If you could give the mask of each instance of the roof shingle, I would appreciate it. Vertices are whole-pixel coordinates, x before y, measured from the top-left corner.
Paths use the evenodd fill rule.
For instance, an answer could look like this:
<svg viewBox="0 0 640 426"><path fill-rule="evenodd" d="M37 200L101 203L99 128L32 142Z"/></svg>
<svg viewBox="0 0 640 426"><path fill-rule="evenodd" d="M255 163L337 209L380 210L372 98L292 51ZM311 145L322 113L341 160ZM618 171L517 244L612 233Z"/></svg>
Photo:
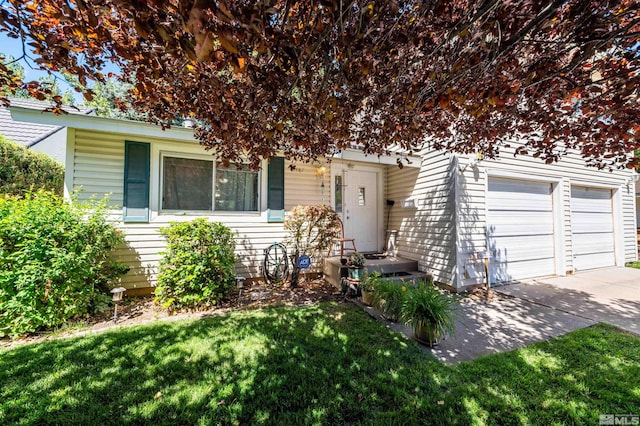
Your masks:
<svg viewBox="0 0 640 426"><path fill-rule="evenodd" d="M0 135L2 135L7 139L18 143L29 148L37 142L61 129L61 127L57 126L13 121L9 109L0 105ZM26 108L43 110L53 105L47 102L29 99L10 98L11 106L17 106ZM91 114L94 110L93 108L81 107L76 108L70 106L65 108L66 111L73 114Z"/></svg>

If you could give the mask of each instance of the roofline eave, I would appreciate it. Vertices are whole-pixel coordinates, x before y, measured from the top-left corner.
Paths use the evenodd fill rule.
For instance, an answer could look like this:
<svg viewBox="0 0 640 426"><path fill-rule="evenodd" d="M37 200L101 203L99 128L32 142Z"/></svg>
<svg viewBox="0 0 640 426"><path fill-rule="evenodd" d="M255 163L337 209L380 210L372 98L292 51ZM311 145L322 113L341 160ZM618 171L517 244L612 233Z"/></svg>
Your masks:
<svg viewBox="0 0 640 426"><path fill-rule="evenodd" d="M163 130L161 126L150 123L136 121L75 114L57 115L51 112L15 106L9 108L13 120L18 121L66 127L77 129L136 136L140 136L198 143L199 141L195 138L193 129L175 126ZM388 155L367 155L359 149L348 148L332 156L332 158L346 160L387 165L397 165L399 159L405 167L420 167L421 161L420 157L400 153ZM52 134L60 130L56 129Z"/></svg>

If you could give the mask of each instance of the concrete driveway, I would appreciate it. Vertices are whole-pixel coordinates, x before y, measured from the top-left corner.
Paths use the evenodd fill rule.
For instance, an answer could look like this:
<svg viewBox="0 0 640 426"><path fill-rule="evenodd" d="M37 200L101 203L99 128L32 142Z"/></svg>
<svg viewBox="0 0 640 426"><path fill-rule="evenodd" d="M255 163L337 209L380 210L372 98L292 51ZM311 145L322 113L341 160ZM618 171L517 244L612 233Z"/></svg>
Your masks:
<svg viewBox="0 0 640 426"><path fill-rule="evenodd" d="M554 277L529 280L519 283L495 287L495 291L579 317L584 319L612 324L620 328L640 335L640 269L626 268L606 268L583 272L564 277Z"/></svg>
<svg viewBox="0 0 640 426"><path fill-rule="evenodd" d="M484 355L509 351L565 334L577 329L593 325L595 321L579 317L515 297L499 296L489 302L464 298L455 303L455 333L447 337L434 348L422 346L423 350L443 362L451 364L474 359ZM409 339L413 339L413 329L401 323L392 323L381 317L377 310L357 303L372 316L396 331L403 334Z"/></svg>
<svg viewBox="0 0 640 426"><path fill-rule="evenodd" d="M550 339L599 322L606 322L640 335L640 269L622 268L607 268L564 277L553 277L495 287L496 293L503 295L490 302L486 302L464 298L456 303L455 332L434 348L422 347L439 360L451 364L476 358L483 355L507 351L523 347L533 343ZM374 309L362 306L365 310L391 328L412 339L412 331L409 327L383 320Z"/></svg>

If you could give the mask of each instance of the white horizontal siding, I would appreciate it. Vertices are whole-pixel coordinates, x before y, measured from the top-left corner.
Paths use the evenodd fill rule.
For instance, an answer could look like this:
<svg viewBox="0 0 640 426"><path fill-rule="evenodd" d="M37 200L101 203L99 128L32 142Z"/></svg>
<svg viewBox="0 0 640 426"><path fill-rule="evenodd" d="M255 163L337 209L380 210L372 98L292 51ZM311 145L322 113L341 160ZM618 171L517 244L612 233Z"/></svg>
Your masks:
<svg viewBox="0 0 640 426"><path fill-rule="evenodd" d="M170 222L192 220L199 215L181 215L165 214L158 211L159 196L151 193L151 217L149 223L123 223L120 208L123 202L124 140L152 143L152 171L158 170L159 156L153 154L159 152L187 152L193 154L209 155L203 148L191 142L168 141L131 135L117 135L99 132L75 130L72 184L80 200L108 196L111 209L111 220L124 232L126 243L115 250L114 257L130 266L130 271L120 282L126 288L139 288L154 287L157 280L158 266L166 246L164 238L159 232L160 228L168 226ZM282 223L268 223L266 219L266 197L263 197L261 212L244 214L236 213L225 213L206 215L209 220L221 222L230 228L236 237L237 274L252 278L262 276L263 251L272 243L284 241L286 236ZM299 204L330 204L330 173L327 164L324 177L318 175L317 165L299 164L293 171L289 167L290 163L285 163L285 209L289 210ZM153 181L160 178L152 175L151 191L158 190ZM322 189L323 178L325 185Z"/></svg>
<svg viewBox="0 0 640 426"><path fill-rule="evenodd" d="M84 131L76 130L75 135L73 190L77 192L79 200L85 200L96 197L100 199L108 195L110 206L121 206L123 199L124 142L120 137L104 134L97 134Z"/></svg>
<svg viewBox="0 0 640 426"><path fill-rule="evenodd" d="M621 211L623 240L622 248L625 261L635 260L637 256L635 225L634 187L631 172L626 170L607 171L586 167L584 160L576 154L566 155L559 163L547 164L529 156L514 156L513 148L503 150L499 159L493 160L483 160L476 163L475 156L460 156L461 173L458 198L462 200L462 206L458 209L461 241L460 245L463 251L465 247L486 250L486 208L487 170L533 176L549 177L549 181L561 182L559 186L561 206L553 206L561 209L558 216L561 218L557 232L563 232L563 249L566 271L574 271L571 214L571 185L589 186L589 184L611 186L618 190L621 196L621 205L617 206ZM481 280L464 279L461 283L463 286L477 283ZM542 224L532 224L532 228Z"/></svg>
<svg viewBox="0 0 640 426"><path fill-rule="evenodd" d="M285 160L285 210L289 211L297 205L324 204L330 205L331 201L331 182L330 184L331 172L330 165L325 161L316 164L296 163L295 168L291 170L291 162ZM324 175L320 176L317 169L324 166ZM324 188L321 186L324 181Z"/></svg>
<svg viewBox="0 0 640 426"><path fill-rule="evenodd" d="M405 168L401 169L396 166L387 166L386 198L394 200L395 204L391 210L388 228L398 230L397 243L398 255L418 261L420 269L433 275L436 281L451 285L455 276L456 264L455 250L456 226L454 211L455 160L451 155L434 152L425 152L420 168ZM406 200L414 200L415 207L403 208L402 203Z"/></svg>

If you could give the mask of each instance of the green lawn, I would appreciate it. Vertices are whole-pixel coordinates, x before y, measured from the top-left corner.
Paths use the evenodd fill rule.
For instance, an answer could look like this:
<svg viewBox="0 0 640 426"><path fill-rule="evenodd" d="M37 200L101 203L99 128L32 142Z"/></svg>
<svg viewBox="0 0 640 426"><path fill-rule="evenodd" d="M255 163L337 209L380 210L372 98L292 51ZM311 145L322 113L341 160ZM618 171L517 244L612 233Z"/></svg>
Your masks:
<svg viewBox="0 0 640 426"><path fill-rule="evenodd" d="M640 413L640 339L601 325L510 353L490 356L452 367L433 360L415 344L400 337L352 305L324 304L305 308L277 308L215 316L202 320L123 328L98 335L34 344L0 352L0 424L144 424L261 424L350 423L465 424L597 424L599 414Z"/></svg>
<svg viewBox="0 0 640 426"><path fill-rule="evenodd" d="M633 262L629 262L624 266L632 268L640 269L640 261L635 261Z"/></svg>

